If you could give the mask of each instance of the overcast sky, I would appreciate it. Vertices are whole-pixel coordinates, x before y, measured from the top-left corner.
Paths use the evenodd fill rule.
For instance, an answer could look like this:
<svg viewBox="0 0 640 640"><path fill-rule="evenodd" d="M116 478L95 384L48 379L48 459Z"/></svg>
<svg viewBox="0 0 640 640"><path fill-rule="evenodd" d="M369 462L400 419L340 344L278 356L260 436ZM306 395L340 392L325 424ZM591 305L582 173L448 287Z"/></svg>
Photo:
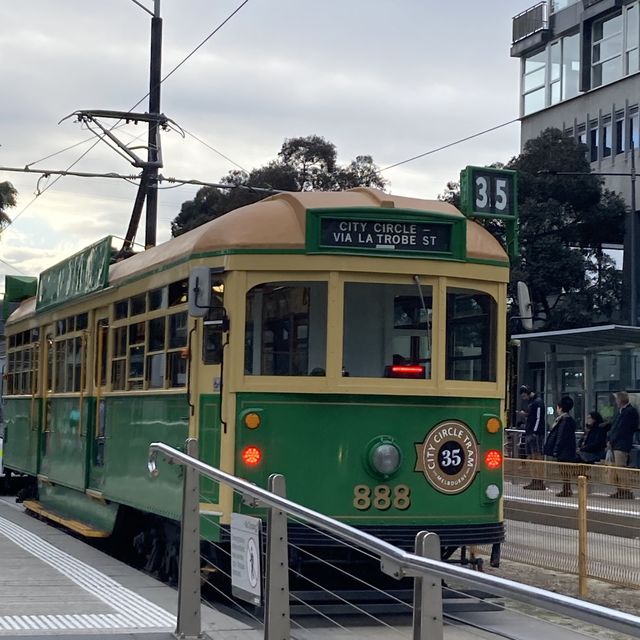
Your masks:
<svg viewBox="0 0 640 640"><path fill-rule="evenodd" d="M509 57L512 16L534 4L534 0L460 0L456 3L426 0L251 0L239 13L162 86L162 111L177 123L248 170L274 159L285 137L318 134L335 143L341 163L359 154L369 154L382 167L518 117L518 61ZM92 136L76 122L59 120L78 109L129 110L147 91L150 16L130 0L25 0L0 3L0 58L3 78L0 105L0 166L24 166ZM0 171L0 181L10 180L19 191L18 206L8 212L17 221L1 234L0 275L11 272L32 275L108 234L124 236L137 187L122 181L66 177L32 202L38 177ZM506 161L519 151L519 125L515 123L498 131L384 173L393 193L434 199L465 165ZM161 0L164 23L163 76L178 63L240 4L240 0ZM193 138L170 132L163 135L164 176L217 181L235 166ZM76 165L74 170L134 174L138 171L101 143ZM197 188L184 187L160 191L158 241L169 239L169 225L184 201L193 197ZM64 170L91 146L91 141L33 166ZM119 129L124 141L146 133L143 126ZM151 9L153 0L139 0Z"/></svg>

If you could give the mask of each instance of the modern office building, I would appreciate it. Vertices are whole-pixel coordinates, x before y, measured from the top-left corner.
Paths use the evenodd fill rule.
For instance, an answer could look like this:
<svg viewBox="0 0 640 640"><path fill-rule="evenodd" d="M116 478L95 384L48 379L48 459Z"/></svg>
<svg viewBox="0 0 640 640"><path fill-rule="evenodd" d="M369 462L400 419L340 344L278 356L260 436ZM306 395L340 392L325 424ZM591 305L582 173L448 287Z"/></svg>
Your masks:
<svg viewBox="0 0 640 640"><path fill-rule="evenodd" d="M514 17L511 55L521 59L520 106L522 145L548 127L556 127L569 133L587 145L593 171L629 174L632 168L632 148L637 165L640 169L640 125L638 108L640 101L640 0L550 0L540 2ZM588 327L578 330L515 335L521 340L519 382L532 385L543 394L551 412L556 398L565 394L572 396L576 404L575 415L580 423L588 410L596 408L609 417L613 411L611 392L622 389L640 393L640 328L612 325L608 327ZM606 176L606 185L622 195L631 206L631 180L629 176Z"/></svg>
<svg viewBox="0 0 640 640"><path fill-rule="evenodd" d="M556 127L569 132L588 146L593 171L630 173L632 142L637 162L640 157L640 125L638 109L640 98L640 9L638 0L550 0L541 2L514 17L511 55L521 59L520 107L522 144L548 127ZM606 178L607 185L630 202L631 180L623 175Z"/></svg>

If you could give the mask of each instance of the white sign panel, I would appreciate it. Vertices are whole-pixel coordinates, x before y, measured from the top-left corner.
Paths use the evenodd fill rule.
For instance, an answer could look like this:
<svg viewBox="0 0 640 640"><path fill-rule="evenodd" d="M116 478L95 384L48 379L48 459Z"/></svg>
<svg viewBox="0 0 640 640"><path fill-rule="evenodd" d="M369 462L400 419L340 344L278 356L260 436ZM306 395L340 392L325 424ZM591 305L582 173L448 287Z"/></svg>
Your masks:
<svg viewBox="0 0 640 640"><path fill-rule="evenodd" d="M231 561L232 591L235 596L256 605L261 605L261 565L260 540L261 520L258 518L232 513L231 520Z"/></svg>

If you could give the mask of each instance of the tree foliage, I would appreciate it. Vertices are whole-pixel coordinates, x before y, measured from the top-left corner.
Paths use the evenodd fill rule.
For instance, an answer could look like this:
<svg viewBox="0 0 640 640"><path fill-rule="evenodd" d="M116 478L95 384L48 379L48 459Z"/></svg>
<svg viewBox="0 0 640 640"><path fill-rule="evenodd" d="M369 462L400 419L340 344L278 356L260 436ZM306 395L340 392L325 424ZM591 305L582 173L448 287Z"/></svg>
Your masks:
<svg viewBox="0 0 640 640"><path fill-rule="evenodd" d="M17 203L17 191L10 182L6 181L0 183L0 230L1 230L10 224L11 220L7 212L8 207L9 208L15 207Z"/></svg>
<svg viewBox="0 0 640 640"><path fill-rule="evenodd" d="M526 142L522 153L511 160L505 167L518 171L519 226L520 258L512 267L512 286L519 280L526 282L530 289L536 315L544 320L543 329L565 329L618 319L622 297L621 275L614 262L603 250L603 244L623 242L626 211L625 202L619 195L604 188L602 178L590 173L586 147L558 129L547 129L536 138ZM455 183L449 183L441 198L454 202L458 192ZM489 229L500 238L500 225L495 225ZM557 172L574 172L587 175L557 175Z"/></svg>
<svg viewBox="0 0 640 640"><path fill-rule="evenodd" d="M378 173L378 169L370 155L359 155L347 165L337 164L337 151L335 145L318 135L285 139L276 159L261 167L254 169L249 174L236 170L221 178L221 183L246 188L222 189L211 187L202 187L193 199L183 203L179 214L171 223L172 236L176 236L239 207L256 202L268 196L268 193L252 191L249 187L289 191L336 191L361 186L384 188L386 182Z"/></svg>

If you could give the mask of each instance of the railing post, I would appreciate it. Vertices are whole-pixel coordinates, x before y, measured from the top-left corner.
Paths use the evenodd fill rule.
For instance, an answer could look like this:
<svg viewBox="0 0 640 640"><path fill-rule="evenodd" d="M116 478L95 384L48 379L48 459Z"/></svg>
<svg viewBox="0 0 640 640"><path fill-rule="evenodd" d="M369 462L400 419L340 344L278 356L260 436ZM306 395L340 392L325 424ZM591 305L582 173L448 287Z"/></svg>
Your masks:
<svg viewBox="0 0 640 640"><path fill-rule="evenodd" d="M425 574L424 577L414 577L413 640L443 640L443 612L441 579L433 574ZM422 531L416 535L415 554L437 560L441 559L440 543L439 536L433 532Z"/></svg>
<svg viewBox="0 0 640 640"><path fill-rule="evenodd" d="M290 615L287 519L286 513L276 508L270 508L268 513L267 532L266 586L265 605L264 636L265 640L290 640ZM273 474L269 477L268 490L281 497L286 497L286 484L284 476L279 474Z"/></svg>
<svg viewBox="0 0 640 640"><path fill-rule="evenodd" d="M180 558L178 592L178 606L176 636L182 639L201 638L201 600L200 555L200 524L199 501L199 471L185 464L182 468L184 474L182 516L180 540ZM186 440L186 454L197 459L198 455L198 442L194 437Z"/></svg>
<svg viewBox="0 0 640 640"><path fill-rule="evenodd" d="M588 589L587 579L588 571L588 533L587 510L587 477L581 474L578 478L578 561L579 593L580 597L586 597Z"/></svg>

